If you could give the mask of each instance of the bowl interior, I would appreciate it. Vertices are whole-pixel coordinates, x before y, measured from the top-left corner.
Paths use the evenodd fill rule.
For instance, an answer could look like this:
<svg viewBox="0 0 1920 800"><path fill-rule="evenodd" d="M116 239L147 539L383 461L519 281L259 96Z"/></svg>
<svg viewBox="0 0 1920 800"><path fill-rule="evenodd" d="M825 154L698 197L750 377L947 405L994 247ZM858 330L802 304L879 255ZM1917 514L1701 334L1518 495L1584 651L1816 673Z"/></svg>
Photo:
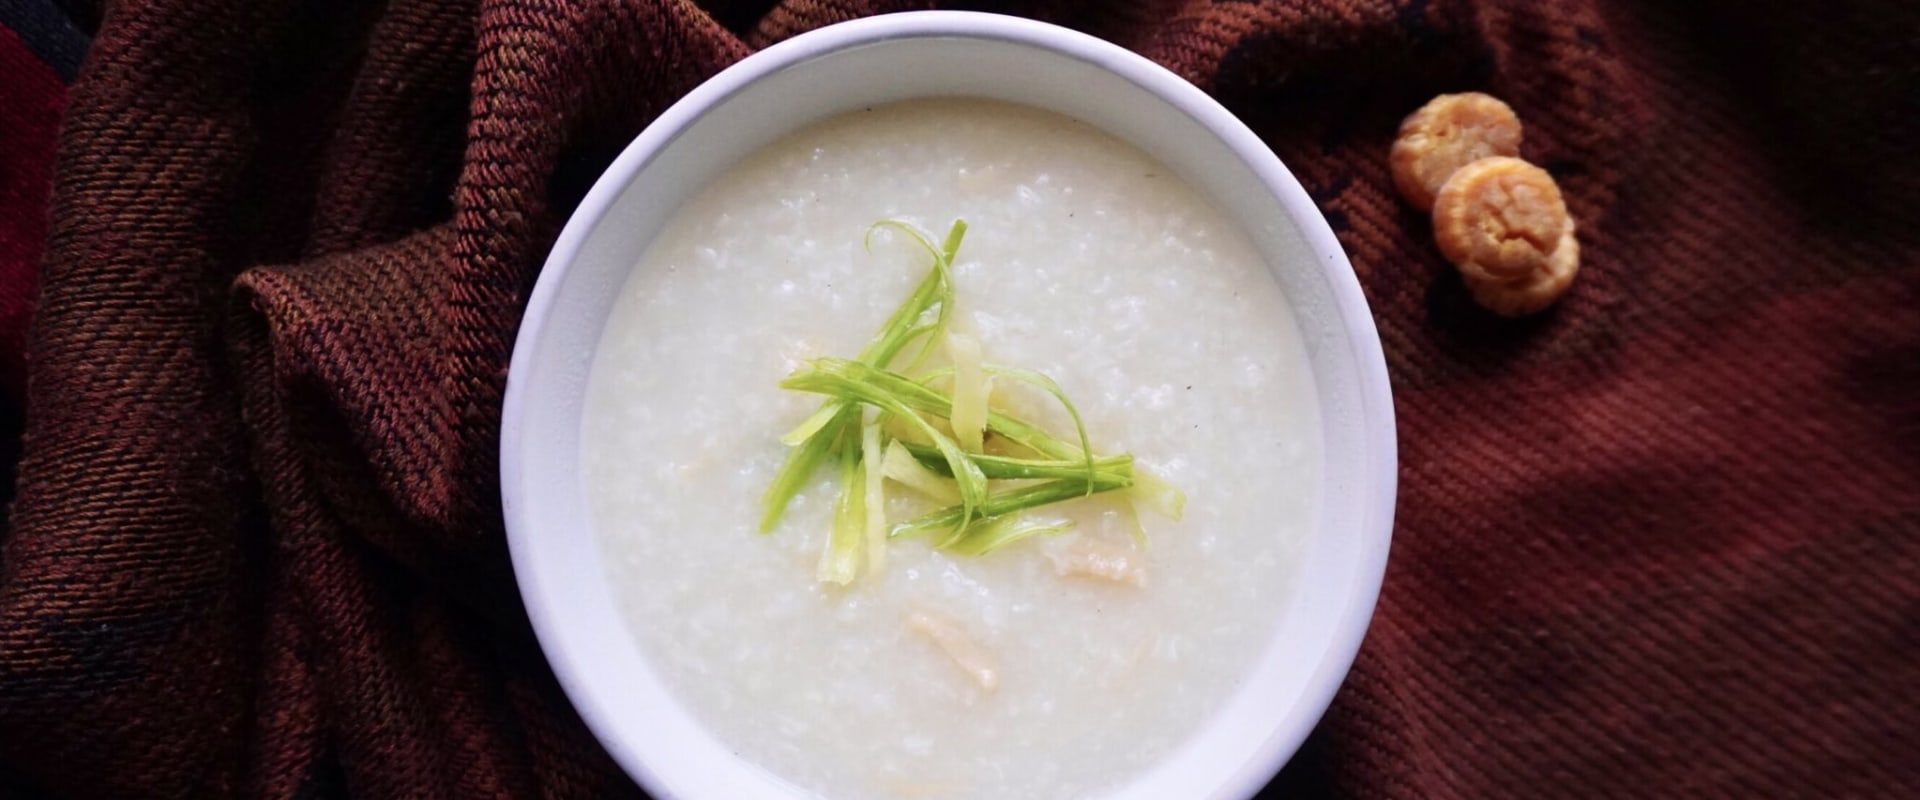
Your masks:
<svg viewBox="0 0 1920 800"><path fill-rule="evenodd" d="M624 768L661 797L716 798L793 797L792 787L735 757L665 691L627 631L603 569L581 474L581 422L590 366L605 320L640 254L679 206L743 157L810 122L854 109L913 97L972 96L1030 105L1080 119L1139 147L1181 174L1248 233L1293 305L1317 384L1325 452L1316 526L1294 575L1293 601L1277 612L1272 641L1232 701L1171 756L1110 796L1116 798L1247 797L1294 751L1320 715L1353 658L1377 594L1389 537L1395 473L1392 412L1377 335L1346 258L1314 205L1266 147L1231 115L1186 82L1117 47L1051 26L979 14L928 12L870 19L816 31L757 54L704 85L661 117L606 172L564 230L536 288L513 358L502 434L503 499L517 577L542 646L580 714Z"/></svg>

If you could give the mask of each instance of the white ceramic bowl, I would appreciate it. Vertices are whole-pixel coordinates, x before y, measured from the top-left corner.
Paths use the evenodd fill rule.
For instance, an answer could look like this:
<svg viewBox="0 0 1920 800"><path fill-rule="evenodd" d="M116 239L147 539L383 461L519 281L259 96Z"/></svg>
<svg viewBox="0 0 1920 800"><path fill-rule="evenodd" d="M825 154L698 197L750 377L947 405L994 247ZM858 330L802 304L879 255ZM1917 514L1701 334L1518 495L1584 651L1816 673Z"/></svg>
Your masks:
<svg viewBox="0 0 1920 800"><path fill-rule="evenodd" d="M1109 796L1114 799L1249 798L1284 764L1320 717L1351 664L1372 613L1388 553L1396 477L1395 433L1388 382L1376 330L1350 264L1309 196L1263 143L1230 113L1183 79L1119 47L1063 28L1000 16L954 12L919 12L864 19L804 34L745 59L691 92L636 138L597 182L563 230L537 283L513 354L502 424L502 498L515 571L535 631L564 689L590 728L624 768L656 797L713 800L802 797L807 795L732 754L674 699L652 671L618 613L588 510L581 455L582 410L593 353L615 299L646 245L681 204L743 157L813 121L856 108L915 97L969 95L1031 105L1076 117L1134 144L1176 170L1244 228L1274 271L1302 328L1322 410L1325 459L1316 526L1294 577L1292 601L1276 611L1271 643L1237 694L1188 741Z"/></svg>

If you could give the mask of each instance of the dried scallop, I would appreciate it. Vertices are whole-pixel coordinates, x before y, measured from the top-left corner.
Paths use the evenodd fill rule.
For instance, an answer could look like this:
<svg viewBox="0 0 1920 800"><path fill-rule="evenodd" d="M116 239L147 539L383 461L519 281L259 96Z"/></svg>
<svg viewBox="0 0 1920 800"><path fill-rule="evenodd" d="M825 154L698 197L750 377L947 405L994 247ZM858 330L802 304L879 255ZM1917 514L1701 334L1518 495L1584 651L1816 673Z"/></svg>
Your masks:
<svg viewBox="0 0 1920 800"><path fill-rule="evenodd" d="M1404 119L1390 153L1391 171L1398 190L1408 202L1422 210L1430 210L1440 189L1456 170L1472 162L1492 156L1518 156L1523 133L1520 121L1508 104L1481 92L1440 95Z"/></svg>

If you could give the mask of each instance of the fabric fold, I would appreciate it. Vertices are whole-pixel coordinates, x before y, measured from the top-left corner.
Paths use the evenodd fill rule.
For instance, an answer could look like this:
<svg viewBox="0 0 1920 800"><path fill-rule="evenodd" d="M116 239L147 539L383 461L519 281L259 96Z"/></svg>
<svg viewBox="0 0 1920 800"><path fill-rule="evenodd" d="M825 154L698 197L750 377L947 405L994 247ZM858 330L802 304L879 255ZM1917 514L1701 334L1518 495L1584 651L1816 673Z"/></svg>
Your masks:
<svg viewBox="0 0 1920 800"><path fill-rule="evenodd" d="M1684 5L1606 0L1325 0L1286 2L977 3L1089 31L1133 47L1217 96L1279 154L1330 220L1373 306L1396 390L1402 465L1394 549L1372 632L1323 725L1265 797L1874 796L1920 786L1911 756L1920 635L1920 237L1909 219L1920 178L1915 116L1885 110L1920 84L1905 54L1919 13L1893 0L1830 19L1786 1ZM637 797L565 701L528 629L506 556L496 481L501 398L520 316L555 234L594 179L646 124L699 83L757 48L835 21L921 3L645 0L156 0L109 4L67 106L27 363L27 434L10 531L0 542L0 782L68 797ZM1521 321L1484 314L1431 245L1427 220L1396 200L1385 157L1399 119L1435 93L1469 88L1505 97L1527 125L1522 155L1554 172L1581 227L1581 278L1555 310Z"/></svg>

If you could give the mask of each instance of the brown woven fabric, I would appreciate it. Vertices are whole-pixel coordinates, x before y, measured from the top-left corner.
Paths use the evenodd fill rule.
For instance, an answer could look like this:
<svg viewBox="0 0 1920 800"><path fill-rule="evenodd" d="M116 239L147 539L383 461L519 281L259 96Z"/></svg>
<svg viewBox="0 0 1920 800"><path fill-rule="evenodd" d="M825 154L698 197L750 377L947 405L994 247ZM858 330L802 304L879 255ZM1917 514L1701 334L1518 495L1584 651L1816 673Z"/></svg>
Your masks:
<svg viewBox="0 0 1920 800"><path fill-rule="evenodd" d="M1261 132L1320 202L1352 255L1380 325L1396 387L1404 465L1395 550L1373 632L1326 722L1270 793L1347 797L1897 797L1920 788L1920 219L1920 25L1912 2L1640 2L1059 0L1044 5L994 4L1092 32L1143 52L1210 90ZM636 793L584 731L554 686L522 618L504 556L494 474L500 395L521 304L559 223L609 158L674 98L753 48L856 14L920 5L826 0L710 4L668 0L150 0L110 4L71 100L58 167L51 243L31 350L27 450L0 564L0 789L73 797L602 797ZM1384 157L1398 118L1435 93L1471 89L1503 96L1527 123L1525 156L1555 172L1582 227L1582 276L1557 310L1508 322L1477 311L1430 243L1425 220L1395 200Z"/></svg>

